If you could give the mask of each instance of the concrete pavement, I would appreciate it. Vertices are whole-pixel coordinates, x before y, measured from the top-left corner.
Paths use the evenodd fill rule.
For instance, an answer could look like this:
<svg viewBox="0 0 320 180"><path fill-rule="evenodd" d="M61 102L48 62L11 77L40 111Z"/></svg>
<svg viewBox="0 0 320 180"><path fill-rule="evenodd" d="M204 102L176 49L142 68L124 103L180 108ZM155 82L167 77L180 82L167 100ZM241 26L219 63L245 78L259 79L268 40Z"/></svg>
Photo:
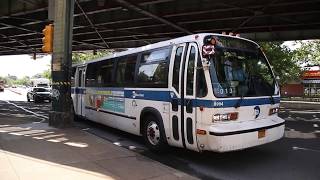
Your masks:
<svg viewBox="0 0 320 180"><path fill-rule="evenodd" d="M0 115L0 180L30 180L71 179L84 179L88 180L105 179L131 179L129 180L139 179L197 179L181 172L126 149L115 145L109 142L77 128L63 129L58 129L50 127L45 123L23 123L23 120L8 116Z"/></svg>

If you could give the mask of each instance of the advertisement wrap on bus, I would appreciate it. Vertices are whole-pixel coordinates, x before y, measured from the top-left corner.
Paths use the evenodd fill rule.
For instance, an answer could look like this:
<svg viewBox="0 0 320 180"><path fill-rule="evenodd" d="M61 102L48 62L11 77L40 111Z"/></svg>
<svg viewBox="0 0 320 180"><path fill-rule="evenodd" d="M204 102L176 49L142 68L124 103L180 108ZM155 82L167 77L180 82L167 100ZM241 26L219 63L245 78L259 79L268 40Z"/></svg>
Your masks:
<svg viewBox="0 0 320 180"><path fill-rule="evenodd" d="M284 133L284 120L278 117L280 98L279 87L268 61L258 44L244 38L226 35L207 33L201 33L161 42L133 49L83 63L73 65L72 82L72 96L75 115L143 137L148 147L153 150L161 151L169 145L188 149L200 152L205 151L225 152L239 150L264 144L280 139Z"/></svg>

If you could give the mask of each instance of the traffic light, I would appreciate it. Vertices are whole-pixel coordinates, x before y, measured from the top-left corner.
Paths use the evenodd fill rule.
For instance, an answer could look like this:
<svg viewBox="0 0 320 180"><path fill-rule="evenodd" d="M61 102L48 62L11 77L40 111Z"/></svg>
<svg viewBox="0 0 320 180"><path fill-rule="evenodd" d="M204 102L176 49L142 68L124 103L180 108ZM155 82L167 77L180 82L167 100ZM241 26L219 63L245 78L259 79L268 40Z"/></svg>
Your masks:
<svg viewBox="0 0 320 180"><path fill-rule="evenodd" d="M43 28L42 32L44 36L42 39L43 44L42 48L42 52L49 53L51 53L53 50L53 25L51 24L47 25L46 25L44 29Z"/></svg>

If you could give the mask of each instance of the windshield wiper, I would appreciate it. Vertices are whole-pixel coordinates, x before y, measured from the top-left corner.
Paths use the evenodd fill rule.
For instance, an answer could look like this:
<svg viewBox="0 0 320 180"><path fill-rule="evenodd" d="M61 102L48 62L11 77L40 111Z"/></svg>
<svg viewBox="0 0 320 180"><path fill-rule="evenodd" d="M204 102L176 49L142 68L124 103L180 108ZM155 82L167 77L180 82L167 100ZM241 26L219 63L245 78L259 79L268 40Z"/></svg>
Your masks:
<svg viewBox="0 0 320 180"><path fill-rule="evenodd" d="M244 95L241 95L240 99L235 103L234 107L236 108L240 107L240 105L244 97Z"/></svg>

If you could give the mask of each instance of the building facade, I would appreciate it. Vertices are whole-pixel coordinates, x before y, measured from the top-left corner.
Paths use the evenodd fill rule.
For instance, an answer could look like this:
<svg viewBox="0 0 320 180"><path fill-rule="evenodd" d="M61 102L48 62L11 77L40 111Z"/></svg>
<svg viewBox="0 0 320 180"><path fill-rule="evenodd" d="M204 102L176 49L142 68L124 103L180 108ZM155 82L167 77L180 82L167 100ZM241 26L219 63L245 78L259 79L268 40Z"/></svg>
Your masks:
<svg viewBox="0 0 320 180"><path fill-rule="evenodd" d="M320 70L308 70L303 73L302 81L303 87L303 95L307 97L320 97Z"/></svg>

